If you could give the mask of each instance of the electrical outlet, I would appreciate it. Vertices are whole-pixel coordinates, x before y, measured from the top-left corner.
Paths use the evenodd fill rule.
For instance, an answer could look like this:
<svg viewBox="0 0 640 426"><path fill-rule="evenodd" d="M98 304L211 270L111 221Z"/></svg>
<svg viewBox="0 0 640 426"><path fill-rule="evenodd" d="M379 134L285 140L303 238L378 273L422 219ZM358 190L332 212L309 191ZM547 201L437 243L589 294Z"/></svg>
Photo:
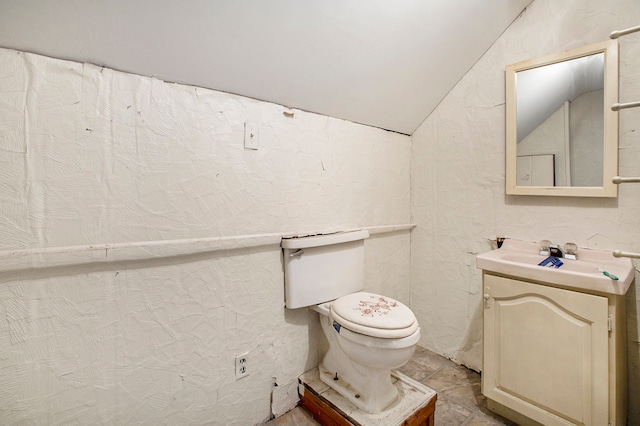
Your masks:
<svg viewBox="0 0 640 426"><path fill-rule="evenodd" d="M236 356L235 361L235 368L236 380L237 380L246 376L249 375L248 362L248 352L244 353Z"/></svg>

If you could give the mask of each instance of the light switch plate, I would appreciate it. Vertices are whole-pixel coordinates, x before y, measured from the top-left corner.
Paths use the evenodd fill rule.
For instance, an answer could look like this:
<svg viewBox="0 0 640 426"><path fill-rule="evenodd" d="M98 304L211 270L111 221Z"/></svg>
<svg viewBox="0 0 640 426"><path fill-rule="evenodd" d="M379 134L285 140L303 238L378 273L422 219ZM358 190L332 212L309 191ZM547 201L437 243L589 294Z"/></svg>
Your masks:
<svg viewBox="0 0 640 426"><path fill-rule="evenodd" d="M259 147L259 127L256 123L246 122L245 121L244 144L244 148L247 149L257 150Z"/></svg>

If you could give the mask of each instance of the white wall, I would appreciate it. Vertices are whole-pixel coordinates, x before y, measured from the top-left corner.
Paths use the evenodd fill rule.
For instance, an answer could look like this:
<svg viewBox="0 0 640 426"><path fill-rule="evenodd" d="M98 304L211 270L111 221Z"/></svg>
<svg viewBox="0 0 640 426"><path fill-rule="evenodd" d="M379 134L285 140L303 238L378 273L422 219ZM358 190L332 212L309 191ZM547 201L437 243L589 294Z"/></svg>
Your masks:
<svg viewBox="0 0 640 426"><path fill-rule="evenodd" d="M278 234L400 224L410 220L410 137L300 111L288 119L280 106L216 92L8 50L0 50L0 384L0 424L69 424L256 424L270 417L272 392L279 411L294 401L297 376L317 364L321 339L316 315L305 310L287 311L283 305L283 274ZM409 230L375 234L366 243L368 288L409 302ZM248 120L260 126L260 150L243 149L243 125ZM234 374L234 356L248 350L250 375L236 382ZM268 234L246 239L234 237L251 234Z"/></svg>
<svg viewBox="0 0 640 426"><path fill-rule="evenodd" d="M425 331L420 344L476 369L481 367L481 272L475 268L475 255L491 249L486 237L497 235L532 241L547 239L560 243L572 241L583 247L640 251L640 185L621 185L618 198L613 200L540 197L506 196L504 184L505 110L505 65L608 39L610 31L640 25L640 4L634 0L535 0L486 53L412 136L412 215L418 226L412 233L412 272L411 305ZM628 295L628 334L631 424L640 424L640 353L638 321L640 298L633 288ZM626 102L640 99L640 34L620 38L620 73L621 101ZM640 174L640 139L636 130L640 120L640 109L620 112L620 174L630 176Z"/></svg>

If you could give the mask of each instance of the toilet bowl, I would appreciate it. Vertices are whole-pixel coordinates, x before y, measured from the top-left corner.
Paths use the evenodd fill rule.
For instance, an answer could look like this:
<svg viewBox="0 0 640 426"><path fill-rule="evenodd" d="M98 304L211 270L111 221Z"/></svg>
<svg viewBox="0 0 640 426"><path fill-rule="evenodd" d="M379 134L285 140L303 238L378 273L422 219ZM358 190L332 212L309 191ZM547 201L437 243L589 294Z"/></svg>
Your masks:
<svg viewBox="0 0 640 426"><path fill-rule="evenodd" d="M378 299L382 298L391 301L404 311L402 316L414 317L410 310L398 302L383 296L371 293L359 292L322 305L310 307L319 313L322 329L329 342L329 349L319 366L319 374L322 381L337 391L350 402L369 413L379 413L394 403L398 397L398 392L391 380L390 370L402 367L412 356L420 337L420 330L415 319L408 327L390 329L364 325L369 319L374 324L378 318L364 315L360 322L345 321L333 307L345 308L350 305L344 301L357 301L351 309L358 311L358 300ZM385 314L388 320L389 312Z"/></svg>
<svg viewBox="0 0 640 426"><path fill-rule="evenodd" d="M411 357L420 338L420 329L412 311L401 302L382 295L361 291L364 287L364 238L368 237L368 231L354 232L305 237L282 241L283 255L285 267L285 302L288 309L308 307L318 312L322 330L329 343L329 349L318 366L321 380L357 407L369 413L378 413L388 408L398 400L398 392L391 379L391 370L404 365Z"/></svg>

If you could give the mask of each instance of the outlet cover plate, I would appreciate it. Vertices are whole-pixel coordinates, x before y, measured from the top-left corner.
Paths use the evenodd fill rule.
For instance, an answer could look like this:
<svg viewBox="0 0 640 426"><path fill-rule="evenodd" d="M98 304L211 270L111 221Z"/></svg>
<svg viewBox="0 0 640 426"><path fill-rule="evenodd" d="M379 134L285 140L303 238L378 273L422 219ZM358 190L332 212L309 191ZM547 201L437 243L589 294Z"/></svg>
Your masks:
<svg viewBox="0 0 640 426"><path fill-rule="evenodd" d="M248 362L248 352L237 355L235 359L235 370L236 380L245 377L249 375Z"/></svg>

